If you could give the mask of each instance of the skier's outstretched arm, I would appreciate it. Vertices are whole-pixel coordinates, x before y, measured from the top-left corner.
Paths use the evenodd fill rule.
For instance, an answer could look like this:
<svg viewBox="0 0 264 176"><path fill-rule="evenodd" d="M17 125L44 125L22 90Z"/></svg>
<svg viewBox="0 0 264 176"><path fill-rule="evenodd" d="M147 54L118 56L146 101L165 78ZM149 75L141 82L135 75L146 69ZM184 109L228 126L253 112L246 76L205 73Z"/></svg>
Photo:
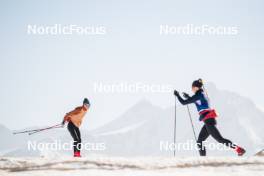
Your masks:
<svg viewBox="0 0 264 176"><path fill-rule="evenodd" d="M185 105L189 104L194 103L198 100L199 100L199 95L193 95L193 96L188 98L184 100L180 95L178 91L174 91L174 95L178 98L179 102L183 105Z"/></svg>

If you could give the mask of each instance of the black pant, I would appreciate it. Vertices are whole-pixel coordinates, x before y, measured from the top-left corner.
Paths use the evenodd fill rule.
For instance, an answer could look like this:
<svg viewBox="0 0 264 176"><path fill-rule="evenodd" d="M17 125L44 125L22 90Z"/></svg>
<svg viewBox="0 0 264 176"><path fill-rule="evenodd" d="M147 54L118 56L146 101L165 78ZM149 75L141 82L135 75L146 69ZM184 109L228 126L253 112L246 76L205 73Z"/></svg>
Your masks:
<svg viewBox="0 0 264 176"><path fill-rule="evenodd" d="M219 131L218 130L216 126L216 120L212 118L213 119L208 119L203 123L205 123L200 132L197 143L199 149L200 155L201 156L206 156L206 150L204 146L203 147L202 142L206 140L209 136L210 135L217 141L220 143L221 143L232 148L235 148L236 145L231 142L230 140L223 138Z"/></svg>
<svg viewBox="0 0 264 176"><path fill-rule="evenodd" d="M79 152L81 147L81 136L79 128L75 126L72 122L69 122L67 127L73 139L74 140L73 145L74 152Z"/></svg>

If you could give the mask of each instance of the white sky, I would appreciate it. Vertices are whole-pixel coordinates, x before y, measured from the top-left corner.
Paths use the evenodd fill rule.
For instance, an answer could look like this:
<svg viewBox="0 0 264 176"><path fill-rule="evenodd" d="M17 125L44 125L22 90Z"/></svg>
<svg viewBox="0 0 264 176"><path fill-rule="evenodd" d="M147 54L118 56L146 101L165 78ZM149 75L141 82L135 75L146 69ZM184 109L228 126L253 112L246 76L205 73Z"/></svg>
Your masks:
<svg viewBox="0 0 264 176"><path fill-rule="evenodd" d="M201 77L216 84L218 88L230 90L251 98L259 107L264 107L264 102L261 90L264 86L262 79L264 62L263 33L263 2L255 0L247 1L190 1L178 2L173 0L147 1L136 0L132 1L103 0L99 1L51 1L11 1L0 2L0 20L1 24L0 33L0 78L1 82L0 93L0 116L1 123L12 129L30 126L54 124L61 120L64 114L82 102L83 97L90 97L92 108L83 127L91 129L101 125L115 118L141 99L145 99L163 107L171 106L174 102L173 96L169 93L161 94L145 94L141 93L133 94L98 94L93 91L93 83L102 81L106 83L133 82L141 82L151 84L173 84L178 90L189 90L191 82L195 79ZM41 36L27 35L27 24L49 25L58 24L76 24L81 26L94 25L104 25L107 29L107 34L102 36ZM159 36L159 28L160 24L179 25L193 24L200 25L207 25L238 26L239 34L235 36Z"/></svg>

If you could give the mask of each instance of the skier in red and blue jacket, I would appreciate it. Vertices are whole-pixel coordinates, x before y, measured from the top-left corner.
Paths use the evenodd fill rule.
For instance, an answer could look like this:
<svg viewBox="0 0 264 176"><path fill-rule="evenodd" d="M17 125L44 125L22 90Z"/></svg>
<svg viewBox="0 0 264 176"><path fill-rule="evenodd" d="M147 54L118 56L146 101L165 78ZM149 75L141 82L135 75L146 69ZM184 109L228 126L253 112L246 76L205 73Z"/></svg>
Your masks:
<svg viewBox="0 0 264 176"><path fill-rule="evenodd" d="M199 120L204 122L204 124L199 134L197 143L200 155L201 156L206 156L206 150L204 146L203 145L203 141L205 141L210 135L216 140L220 143L232 148L233 149L237 152L238 156L242 156L246 151L243 148L236 145L229 140L222 137L216 126L216 119L217 115L214 109L211 109L209 104L208 99L205 94L203 88L203 83L201 79L197 80L195 80L192 84L192 90L195 94L193 96L189 96L187 93L183 93L184 99L180 96L179 92L175 90L174 94L182 105L186 105L188 104L195 103L197 109L200 115Z"/></svg>

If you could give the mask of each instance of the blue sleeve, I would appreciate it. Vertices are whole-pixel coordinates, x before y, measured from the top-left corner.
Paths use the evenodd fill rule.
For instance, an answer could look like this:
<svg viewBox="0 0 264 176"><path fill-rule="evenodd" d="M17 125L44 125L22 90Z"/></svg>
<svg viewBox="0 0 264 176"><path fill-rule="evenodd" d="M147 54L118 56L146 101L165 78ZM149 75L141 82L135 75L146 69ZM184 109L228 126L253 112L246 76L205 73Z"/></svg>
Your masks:
<svg viewBox="0 0 264 176"><path fill-rule="evenodd" d="M194 95L191 97L185 100L184 100L180 95L178 96L177 97L179 101L182 105L186 105L189 104L194 103L201 98L200 97L197 93L196 95Z"/></svg>

